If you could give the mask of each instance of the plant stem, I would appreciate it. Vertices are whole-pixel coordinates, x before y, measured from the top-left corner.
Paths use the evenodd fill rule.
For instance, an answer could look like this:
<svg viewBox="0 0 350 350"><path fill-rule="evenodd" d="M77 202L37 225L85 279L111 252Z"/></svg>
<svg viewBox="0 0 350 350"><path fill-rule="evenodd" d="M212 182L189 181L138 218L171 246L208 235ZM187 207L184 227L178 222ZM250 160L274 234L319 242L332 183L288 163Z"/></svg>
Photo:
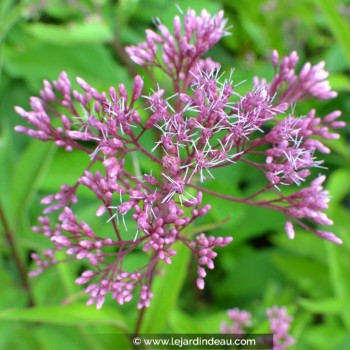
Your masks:
<svg viewBox="0 0 350 350"><path fill-rule="evenodd" d="M23 289L26 293L28 298L28 306L34 306L35 304L34 299L29 282L27 272L23 261L21 257L15 242L15 235L11 230L6 218L5 214L1 205L0 206L0 220L3 226L5 238L10 248L15 264L17 268L21 283Z"/></svg>
<svg viewBox="0 0 350 350"><path fill-rule="evenodd" d="M141 328L142 322L143 321L146 309L147 308L142 308L139 313L137 320L137 322L135 327L134 336L140 335L139 334Z"/></svg>
<svg viewBox="0 0 350 350"><path fill-rule="evenodd" d="M272 201L256 201L250 200L246 198L241 199L239 198L233 197L229 195L225 195L196 185L191 184L187 184L188 187L191 187L203 192L219 198L233 202L262 207L275 210L282 211L284 210L284 208L276 205L271 204Z"/></svg>
<svg viewBox="0 0 350 350"><path fill-rule="evenodd" d="M135 336L139 335L141 328L142 324L145 314L147 308L144 307L140 310L133 335ZM155 269L157 265L158 260L153 260L149 265L153 267L150 268L150 270L147 275L148 275L148 285L149 289L151 289L152 281L153 283ZM153 259L155 258L155 255L153 255Z"/></svg>

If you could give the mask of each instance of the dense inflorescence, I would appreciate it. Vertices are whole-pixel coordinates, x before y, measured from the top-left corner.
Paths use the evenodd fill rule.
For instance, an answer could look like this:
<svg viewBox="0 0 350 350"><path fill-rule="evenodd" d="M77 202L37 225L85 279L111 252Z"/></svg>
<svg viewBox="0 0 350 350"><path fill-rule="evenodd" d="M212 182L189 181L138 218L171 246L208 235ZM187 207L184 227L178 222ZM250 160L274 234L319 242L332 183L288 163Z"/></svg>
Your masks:
<svg viewBox="0 0 350 350"><path fill-rule="evenodd" d="M286 308L284 307L273 306L272 308L266 310L266 314L270 327L269 331L271 332L273 344L270 344L274 350L284 350L296 343L295 342L294 338L289 334L292 317L289 316ZM242 334L246 334L253 324L251 312L235 308L227 311L230 322L223 321L221 325L221 333L226 334L232 334L236 335ZM263 345L266 339L262 336L256 340Z"/></svg>
<svg viewBox="0 0 350 350"><path fill-rule="evenodd" d="M46 196L42 201L45 208L34 231L43 234L50 239L54 247L44 252L43 257L32 255L39 268L30 274L35 275L56 262L54 250L64 250L67 254L92 266L75 281L79 284L87 284L86 292L90 297L88 304L94 303L100 309L108 293L120 304L130 301L135 293L139 293L138 308L147 307L152 297L151 282L160 260L170 265L176 252L174 243L181 242L191 250L197 262L198 275L197 287L203 289L207 269L214 269L215 248L227 246L233 238L206 236L204 232L193 238L188 227L210 210L210 205L202 203L203 195L214 196L231 201L280 211L286 218L286 232L291 239L295 236L293 224L297 224L321 237L337 243L342 241L332 233L319 229L317 225L333 225L323 210L328 208L329 194L322 186L325 178L322 174L306 184L312 168L321 168L322 161L316 159L316 152L329 153L329 149L321 141L340 137L330 129L343 128L344 122L337 120L341 112L335 111L321 119L313 109L305 116L294 115L296 103L306 98L327 99L337 96L329 86L323 61L315 66L307 62L298 74L296 68L298 57L295 51L280 61L276 50L272 55L272 64L276 72L271 82L255 78L251 91L242 96L236 92L231 75L225 79L218 63L201 57L224 36L228 34L223 11L213 16L204 10L198 15L190 9L182 20L175 16L173 33L160 22L156 22L158 31L146 30L146 42L125 48L131 59L146 70L154 80L153 69L161 69L170 79L171 85L162 87L155 83L154 90L145 93L142 77L136 76L130 93L123 84L100 93L81 78L75 79L81 90L74 89L66 73L62 73L54 83L45 80L39 97L31 97L30 112L16 106L16 111L30 126L17 126L15 130L45 142L50 141L69 152L74 150L90 156L88 166L74 184L63 184L58 193ZM248 198L238 198L206 189L202 184L223 167L233 167L238 162L244 162L266 175L266 186ZM77 192L82 186L96 196L96 216L106 217L106 232L94 232L87 222L79 221L73 209L79 199ZM141 249L149 258L148 263L133 271L127 271L122 267L125 256ZM147 171L129 166L141 157L148 159L152 165ZM249 154L261 154L261 163L249 158ZM294 185L295 192L284 193L283 189ZM263 199L263 194L269 192L269 199ZM153 136L154 142L150 147L149 140Z"/></svg>

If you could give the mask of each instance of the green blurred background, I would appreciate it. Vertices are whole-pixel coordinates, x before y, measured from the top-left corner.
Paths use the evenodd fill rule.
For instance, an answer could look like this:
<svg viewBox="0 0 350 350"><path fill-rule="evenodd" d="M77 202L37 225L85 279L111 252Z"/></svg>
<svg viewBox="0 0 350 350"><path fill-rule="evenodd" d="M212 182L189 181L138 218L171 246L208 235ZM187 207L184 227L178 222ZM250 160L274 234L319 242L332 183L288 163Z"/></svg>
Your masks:
<svg viewBox="0 0 350 350"><path fill-rule="evenodd" d="M254 75L271 78L273 73L270 61L271 51L276 48L282 57L297 49L301 63L326 60L332 88L340 94L335 100L322 102L306 101L295 109L301 115L314 106L321 117L334 109L343 110L343 120L348 120L350 113L350 1L330 0L242 0L202 1L136 0L48 0L28 1L0 0L0 197L1 201L0 248L0 349L22 350L41 349L129 349L122 337L114 339L112 334L133 332L137 315L134 303L122 307L109 300L100 311L84 306L85 294L73 283L80 264L60 264L26 283L23 273L33 267L29 257L31 252L49 248L48 241L30 231L41 211L40 198L49 193L56 193L62 183L72 184L81 173L87 160L74 152L68 153L14 132L13 127L23 122L13 111L15 104L27 108L29 96L38 94L43 79L53 80L64 69L72 79L79 75L100 91L122 82L131 87L132 75L136 70L144 77L143 70L130 64L123 50L123 46L143 42L145 29L153 26L151 18L158 17L166 24L171 24L173 16L178 13L177 4L185 11L189 6L198 11L205 7L211 14L223 8L232 28L232 36L226 37L210 51L210 56L221 64L227 73L234 67L233 81L242 83L239 88L242 92L250 89ZM350 349L350 155L348 126L342 133L342 139L328 143L333 149L332 155L325 157L328 179L326 186L333 196L329 213L336 223L331 229L345 241L342 246L332 245L298 228L295 241L289 241L283 229L284 224L282 215L257 208L225 203L217 199L209 201L214 207L203 224L212 224L229 218L227 222L210 233L217 235L234 235L234 242L220 251L215 270L208 274L205 291L199 292L195 286L196 268L186 251L180 249L178 257L157 281L151 308L146 313L142 331L152 333L218 333L227 309L237 307L251 311L254 316L254 332L268 332L268 324L264 315L265 309L274 305L286 305L293 318L292 333L297 342L294 349L345 350ZM266 181L241 165L223 174L207 185L217 190L239 196L261 186ZM79 215L94 226L96 204L88 196L79 210ZM136 255L130 258L130 267L141 261L142 257ZM14 250L21 259L16 262Z"/></svg>

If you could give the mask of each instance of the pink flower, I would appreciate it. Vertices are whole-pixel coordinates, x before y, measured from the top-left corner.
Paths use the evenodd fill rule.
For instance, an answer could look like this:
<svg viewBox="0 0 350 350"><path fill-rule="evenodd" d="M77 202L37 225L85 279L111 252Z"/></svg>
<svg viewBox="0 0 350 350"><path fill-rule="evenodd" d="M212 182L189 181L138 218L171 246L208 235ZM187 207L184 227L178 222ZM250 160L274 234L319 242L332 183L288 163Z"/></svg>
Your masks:
<svg viewBox="0 0 350 350"><path fill-rule="evenodd" d="M31 274L36 275L55 262L53 250L64 251L70 259L82 260L90 267L77 278L77 284L87 284L88 303L101 308L108 293L120 304L130 301L135 293L139 292L138 308L148 307L152 298L151 281L160 260L170 265L176 252L174 245L178 241L186 245L196 258L198 276L196 282L199 289L204 289L207 270L213 269L217 253L216 248L224 247L232 241L232 237L218 237L202 233L192 239L184 231L199 218L209 212L211 205L202 203L203 196L213 196L230 201L280 211L286 218L285 228L289 238L295 238L294 225L298 225L322 238L341 244L341 239L318 226L330 226L334 222L323 212L328 208L329 192L322 187L326 177L321 175L307 184L313 168L323 169L323 161L316 158L319 153L329 153L330 149L322 141L335 139L340 136L332 130L344 127L345 123L338 120L341 113L337 110L321 118L314 109L304 116L296 115L296 103L306 98L328 99L336 95L330 88L323 62L313 66L307 62L299 74L295 69L299 56L294 52L280 61L277 52L273 52L272 59L275 74L270 83L265 79L254 79L251 90L242 96L237 94L231 75L225 79L219 64L202 56L228 32L223 10L212 16L204 9L199 15L189 9L182 19L175 17L172 31L157 20L157 32L147 29L145 42L125 49L134 62L146 67L153 78L153 69L159 69L171 79L172 87L155 85L153 90L145 92L142 76L136 76L129 93L124 83L100 93L82 78L76 78L80 90L74 90L66 73L62 72L56 81L51 83L45 80L39 97L30 98L30 111L15 106L16 111L29 126L16 126L17 131L45 142L52 142L68 151L80 152L86 160L86 167L75 182L61 186L60 191L42 198L43 214L58 217L58 221L43 215L33 230L47 237L54 248L45 252L43 257L32 255L39 268ZM214 181L221 168L232 167L239 161L266 175L266 185L245 199L210 190L203 184L209 179ZM87 222L79 220L75 212L78 199L82 199L80 189L91 194L96 203L96 215L107 220L105 228L95 231ZM124 259L135 251L145 253L145 261L133 271L124 271ZM147 170L138 166L137 160L142 158Z"/></svg>

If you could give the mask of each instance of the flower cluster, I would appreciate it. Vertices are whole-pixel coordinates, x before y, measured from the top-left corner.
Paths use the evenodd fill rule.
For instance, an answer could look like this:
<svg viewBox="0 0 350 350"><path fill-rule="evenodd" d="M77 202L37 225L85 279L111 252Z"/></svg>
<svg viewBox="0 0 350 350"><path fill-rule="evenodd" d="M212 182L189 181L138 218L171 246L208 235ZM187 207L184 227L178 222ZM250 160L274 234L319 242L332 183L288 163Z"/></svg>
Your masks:
<svg viewBox="0 0 350 350"><path fill-rule="evenodd" d="M266 315L270 325L270 330L273 336L273 343L272 345L274 350L285 350L296 342L294 339L289 333L290 325L293 319L289 316L285 307L272 306L274 307L266 310ZM221 327L221 333L226 334L245 334L252 326L252 316L250 312L234 308L227 311L231 323L222 322ZM265 339L263 337L257 340L264 344Z"/></svg>
<svg viewBox="0 0 350 350"><path fill-rule="evenodd" d="M229 324L226 322L222 322L221 327L221 333L226 334L245 334L245 330L250 327L252 326L251 313L247 311L243 310L241 310L238 308L234 308L229 310L228 309L227 313L231 322Z"/></svg>
<svg viewBox="0 0 350 350"><path fill-rule="evenodd" d="M159 69L171 78L172 86L160 87L156 82L153 90L145 93L141 76L135 76L131 92L122 84L105 92L98 91L81 78L76 79L79 90L74 89L66 73L62 73L54 83L45 80L39 97L31 97L30 112L16 106L15 111L31 126L17 126L15 130L45 142L50 140L66 151L76 151L88 155L90 161L74 184L63 184L58 193L48 195L41 202L45 207L34 231L45 235L52 243L54 248L44 252L43 258L32 255L39 268L31 274L36 275L55 261L54 250L64 250L66 254L91 266L77 278L76 283L87 284L88 304L94 303L98 308L102 306L108 293L120 304L131 301L135 293L139 293L138 308L147 307L152 297L151 282L160 260L170 265L175 254L174 243L180 241L190 249L197 262L198 275L197 286L203 290L206 268L213 269L217 248L227 246L233 237L213 237L202 233L193 239L189 226L210 210L210 205L203 203L203 196L216 196L230 201L263 207L282 212L286 218L286 230L289 237L294 238L294 223L321 237L337 243L342 241L332 233L318 229L316 225L331 225L332 221L324 214L329 198L328 192L321 187L326 177L319 176L306 186L311 167L321 168L322 161L316 159L316 152L328 153L329 149L322 143L322 139L334 139L339 135L329 130L343 127L344 123L337 120L341 112L336 111L321 119L313 109L305 116L295 116L295 103L306 98L328 99L336 95L329 87L323 62L313 66L307 63L298 74L295 68L298 58L295 51L280 62L277 53L273 52L272 58L275 74L271 82L255 79L252 90L243 96L237 94L231 75L225 79L219 64L208 58L202 60L202 55L228 33L223 11L211 17L204 9L199 16L190 9L184 16L182 25L180 17L175 17L173 34L158 20L157 31L146 30L146 41L136 46L127 47L126 51L134 62L144 67L154 80L153 69ZM266 186L247 198L237 198L207 189L203 183L223 167L231 167L238 162L244 162L266 175ZM96 198L96 216L105 218L106 228L103 232L95 232L85 221L79 221L74 211L79 199L77 192L80 187L88 189ZM124 270L123 260L135 250L145 252L149 262L133 271ZM134 169L130 166L141 157L148 159L152 169ZM283 187L305 186L285 195ZM261 161L252 160L250 154L261 154ZM269 191L268 201L261 196ZM149 139L154 139L150 148Z"/></svg>
<svg viewBox="0 0 350 350"><path fill-rule="evenodd" d="M294 344L295 340L290 336L288 332L290 328L290 323L292 322L292 318L289 316L285 307L279 307L275 306L265 312L266 313L270 323L270 329L273 334L273 350L283 350Z"/></svg>

